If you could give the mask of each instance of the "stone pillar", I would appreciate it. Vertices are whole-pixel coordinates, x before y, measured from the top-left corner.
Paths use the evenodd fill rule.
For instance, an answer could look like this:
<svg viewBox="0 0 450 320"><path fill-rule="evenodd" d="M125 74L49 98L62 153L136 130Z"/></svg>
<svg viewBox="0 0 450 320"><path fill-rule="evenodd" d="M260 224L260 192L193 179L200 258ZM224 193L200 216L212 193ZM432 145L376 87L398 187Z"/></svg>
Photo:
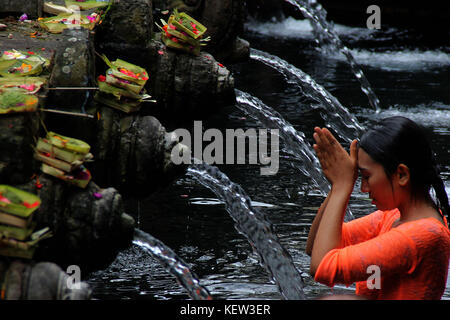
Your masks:
<svg viewBox="0 0 450 320"><path fill-rule="evenodd" d="M96 157L95 161L92 165L97 180L106 185L112 185L116 187L124 194L131 194L135 196L145 196L170 183L179 176L184 174L185 166L173 164L170 159L170 154L174 146L181 150L183 145L178 145L178 141L171 136L154 116L127 115L107 107L102 107L101 120L97 122L97 138L93 145L93 151Z"/></svg>
<svg viewBox="0 0 450 320"><path fill-rule="evenodd" d="M157 101L157 107L149 107L149 113L173 125L184 126L187 120L192 125L192 119L204 119L223 107L235 104L234 79L230 71L210 54L206 52L201 52L200 56L195 56L167 48L158 40L153 40L151 44L151 49L147 60L150 79L147 86L150 93Z"/></svg>
<svg viewBox="0 0 450 320"><path fill-rule="evenodd" d="M130 245L134 234L134 222L133 218L124 213L121 195L113 188L102 189L91 181L85 189L70 186L61 180L41 174L40 179L42 186L37 191L33 182L20 189L35 193L40 197L42 202L40 207L34 214L34 220L36 224L36 230L45 227L49 227L53 233L53 237L42 241L35 252L34 258L38 261L49 261L57 263L64 268L70 265L78 265L86 272L107 267L113 261L120 250Z"/></svg>
<svg viewBox="0 0 450 320"><path fill-rule="evenodd" d="M113 0L114 2L102 24L97 27L96 34L97 52L104 53L112 60L119 58L123 59L137 65L141 65L153 33L152 0Z"/></svg>
<svg viewBox="0 0 450 320"><path fill-rule="evenodd" d="M95 65L93 39L89 30L81 28L79 29L65 29L62 34L63 39L56 50L55 60L54 65L50 79L50 87L87 87L94 84L95 72ZM55 108L77 112L83 112L90 98L91 91L81 90L54 90L49 95L47 105Z"/></svg>

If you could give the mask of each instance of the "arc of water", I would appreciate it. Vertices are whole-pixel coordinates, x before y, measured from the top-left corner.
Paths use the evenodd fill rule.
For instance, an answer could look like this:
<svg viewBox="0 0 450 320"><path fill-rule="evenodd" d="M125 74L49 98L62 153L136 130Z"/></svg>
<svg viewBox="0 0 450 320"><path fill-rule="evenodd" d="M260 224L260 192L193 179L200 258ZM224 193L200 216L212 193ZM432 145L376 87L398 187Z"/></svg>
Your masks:
<svg viewBox="0 0 450 320"><path fill-rule="evenodd" d="M162 242L149 234L138 229L135 229L135 233L133 243L156 258L177 280L187 291L190 297L195 300L213 300L207 289L201 286L196 276L190 271L185 262L174 253L173 250L168 247Z"/></svg>
<svg viewBox="0 0 450 320"><path fill-rule="evenodd" d="M361 68L358 64L348 48L342 42L331 24L327 22L325 9L315 0L284 0L286 1L299 9L302 13L310 22L317 35L320 34L319 39L324 38L326 39L342 53L346 57L355 76L360 83L362 90L369 100L369 103L378 113L380 109L379 105L380 103L369 82L365 76Z"/></svg>
<svg viewBox="0 0 450 320"><path fill-rule="evenodd" d="M235 89L236 95L237 107L241 110L267 127L279 129L280 137L284 143L284 150L300 162L289 162L296 168L302 172L306 176L310 178L315 186L319 189L324 196L329 192L330 188L329 183L323 175L320 169L320 163L308 142L305 141L305 137L303 132L297 130L276 111L258 99L245 92ZM347 208L345 219L347 221L354 219L354 215L352 214L351 210Z"/></svg>
<svg viewBox="0 0 450 320"><path fill-rule="evenodd" d="M226 209L235 222L235 226L238 231L245 236L260 257L262 264L267 270L277 285L282 296L287 299L297 300L301 300L305 299L303 288L304 284L299 272L293 264L292 258L286 250L282 246L273 231L273 227L264 214L252 207L250 199L242 188L229 180L227 176L216 167L204 163L200 164L192 165L188 168L187 173L200 183L215 193L219 199L223 201Z"/></svg>
<svg viewBox="0 0 450 320"><path fill-rule="evenodd" d="M311 76L284 60L278 57L262 51L251 48L250 57L255 60L263 63L271 67L284 75L288 83L296 84L305 95L322 105L325 110L322 115L328 126L332 128L341 138L350 143L356 137L360 136L364 129L359 123L357 119L330 93L322 86L317 83Z"/></svg>
<svg viewBox="0 0 450 320"><path fill-rule="evenodd" d="M295 159L300 160L301 164L295 167L301 171L306 176L311 178L313 182L323 195L327 194L329 190L329 184L320 170L320 164L309 143L305 141L305 137L303 132L297 130L282 117L279 113L263 103L261 100L245 92L235 89L237 106L239 109L269 128L275 128L279 129L280 137L284 143L283 150L293 156Z"/></svg>

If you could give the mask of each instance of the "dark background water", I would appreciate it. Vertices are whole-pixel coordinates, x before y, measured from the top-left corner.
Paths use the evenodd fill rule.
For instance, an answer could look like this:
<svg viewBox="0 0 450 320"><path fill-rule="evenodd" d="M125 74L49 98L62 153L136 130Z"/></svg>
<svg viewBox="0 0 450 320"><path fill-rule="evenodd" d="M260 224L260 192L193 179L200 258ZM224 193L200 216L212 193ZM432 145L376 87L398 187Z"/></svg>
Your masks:
<svg viewBox="0 0 450 320"><path fill-rule="evenodd" d="M450 187L450 49L443 38L438 46L426 47L415 41L407 30L387 28L377 31L351 27L336 26L341 38L351 49L381 102L382 111L377 114L369 107L367 98L362 92L344 57L336 53L331 54L317 48L311 36L308 24L288 19L283 22L263 24L253 22L247 23L244 38L250 41L252 47L278 56L304 71L336 97L365 127L386 116L401 115L411 118L428 128L433 146L440 164L447 191ZM245 238L236 231L232 220L214 194L186 176L179 179L163 190L144 200L127 199L127 212L136 218L139 228L159 239L175 251L188 265L215 299L281 299L280 294ZM218 165L219 169L244 189L254 202L254 206L265 213L273 224L281 243L290 253L306 284L305 295L311 299L327 294L341 292L353 293L354 287L337 286L332 290L313 281L309 275L309 258L304 252L307 235L317 208L323 199L317 191L309 189L311 182L282 157L278 174L271 176L261 176L258 165ZM119 254L115 262L107 269L90 274L87 279L94 290L94 297L100 299L189 299L186 293L157 261L133 246ZM276 110L298 130L303 132L311 144L313 127L325 125L318 110L311 109L311 103L293 84L287 84L282 75L261 63L249 61L230 66L235 78L237 89L251 94ZM230 129L260 127L258 123L233 106L219 111L211 119L203 120L204 128ZM353 213L359 217L375 210L357 185L350 203ZM448 283L443 299L450 299L450 284Z"/></svg>

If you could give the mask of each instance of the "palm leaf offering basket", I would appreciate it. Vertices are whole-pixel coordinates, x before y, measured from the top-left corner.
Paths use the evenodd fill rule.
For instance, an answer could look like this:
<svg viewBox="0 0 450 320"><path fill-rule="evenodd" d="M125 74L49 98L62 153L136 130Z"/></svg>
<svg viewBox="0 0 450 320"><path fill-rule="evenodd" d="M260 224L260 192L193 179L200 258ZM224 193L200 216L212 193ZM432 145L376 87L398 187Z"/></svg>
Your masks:
<svg viewBox="0 0 450 320"><path fill-rule="evenodd" d="M34 212L40 207L41 201L37 195L24 191L8 185L0 185L0 216L1 220L0 227L0 256L4 256L29 259L32 259L34 253L39 241L52 236L48 227L42 229L38 231L34 232L36 223L32 220Z"/></svg>
<svg viewBox="0 0 450 320"><path fill-rule="evenodd" d="M91 174L89 170L83 166L84 162L92 159L92 155L89 153L90 149L90 145L81 140L57 134L53 132L48 132L46 138L40 138L37 144L35 158L42 162L41 169L44 173L55 177L82 188L85 188L91 179Z"/></svg>
<svg viewBox="0 0 450 320"><path fill-rule="evenodd" d="M161 30L161 39L166 46L175 49L187 52L195 55L199 55L201 48L201 46L206 45L205 42L210 40L209 37L204 39L202 38L207 29L207 28L184 12L180 13L175 9L173 13L169 18L168 23L161 19L162 26L157 25Z"/></svg>
<svg viewBox="0 0 450 320"><path fill-rule="evenodd" d="M25 218L32 214L40 205L41 201L39 197L35 195L8 185L0 185L0 211L13 214L21 217Z"/></svg>
<svg viewBox="0 0 450 320"><path fill-rule="evenodd" d="M139 111L142 100L150 98L145 92L144 86L149 78L149 75L145 69L141 67L120 59L118 59L112 62L104 55L100 56L109 67L109 68L106 72L106 77L102 75L98 77L98 84L99 90L94 97L96 101L127 113Z"/></svg>
<svg viewBox="0 0 450 320"><path fill-rule="evenodd" d="M0 56L0 61L9 60L22 60L26 59L27 61L31 61L41 63L43 67L44 68L48 68L50 64L50 60L43 57L35 52L31 51L25 51L13 49L9 50L7 50L3 51L1 57Z"/></svg>
<svg viewBox="0 0 450 320"><path fill-rule="evenodd" d="M17 90L19 92L26 94L34 94L38 92L47 82L46 78L40 77L0 77L0 93L13 90Z"/></svg>
<svg viewBox="0 0 450 320"><path fill-rule="evenodd" d="M32 112L36 111L39 103L39 99L36 96L25 93L18 90L12 90L4 91L0 90L0 114L12 113L25 112Z"/></svg>
<svg viewBox="0 0 450 320"><path fill-rule="evenodd" d="M139 66L133 64L120 59L115 59L117 60L111 62L105 55L101 55L102 58L106 64L111 68L107 70L107 75L110 75L137 85L141 87L141 91L144 86L147 80L149 79L147 71L143 68Z"/></svg>
<svg viewBox="0 0 450 320"><path fill-rule="evenodd" d="M84 154L85 154L89 153L90 149L90 145L85 142L81 140L61 135L55 133L51 131L47 133L47 140L54 146L60 148L77 153Z"/></svg>
<svg viewBox="0 0 450 320"><path fill-rule="evenodd" d="M90 15L74 13L64 13L57 16L50 17L39 20L39 25L44 29L51 33L62 33L63 30L67 28L74 28L81 27L85 28L89 30L93 30L100 18L97 14L94 19L94 16Z"/></svg>
<svg viewBox="0 0 450 320"><path fill-rule="evenodd" d="M175 8L172 17L171 21L169 18L169 23L172 23L177 29L186 33L195 39L202 37L205 32L206 32L207 28L199 22L187 14L183 12L179 13Z"/></svg>

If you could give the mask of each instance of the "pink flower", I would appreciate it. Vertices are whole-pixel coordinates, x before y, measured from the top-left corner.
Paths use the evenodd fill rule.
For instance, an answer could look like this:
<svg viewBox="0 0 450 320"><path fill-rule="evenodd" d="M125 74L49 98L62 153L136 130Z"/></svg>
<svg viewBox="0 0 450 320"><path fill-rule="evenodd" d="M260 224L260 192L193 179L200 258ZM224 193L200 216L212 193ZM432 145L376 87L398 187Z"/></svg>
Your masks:
<svg viewBox="0 0 450 320"><path fill-rule="evenodd" d="M19 19L19 21L24 22L22 21L28 20L28 17L26 13L25 13L21 15Z"/></svg>
<svg viewBox="0 0 450 320"><path fill-rule="evenodd" d="M11 203L11 201L5 197L0 194L0 202L3 202L9 204Z"/></svg>
<svg viewBox="0 0 450 320"><path fill-rule="evenodd" d="M101 199L103 197L101 193L97 192L94 192L93 194L94 198L99 199Z"/></svg>
<svg viewBox="0 0 450 320"><path fill-rule="evenodd" d="M35 86L34 84L28 85L22 84L24 85L20 85L19 87L24 89L28 91L34 91L36 87Z"/></svg>

